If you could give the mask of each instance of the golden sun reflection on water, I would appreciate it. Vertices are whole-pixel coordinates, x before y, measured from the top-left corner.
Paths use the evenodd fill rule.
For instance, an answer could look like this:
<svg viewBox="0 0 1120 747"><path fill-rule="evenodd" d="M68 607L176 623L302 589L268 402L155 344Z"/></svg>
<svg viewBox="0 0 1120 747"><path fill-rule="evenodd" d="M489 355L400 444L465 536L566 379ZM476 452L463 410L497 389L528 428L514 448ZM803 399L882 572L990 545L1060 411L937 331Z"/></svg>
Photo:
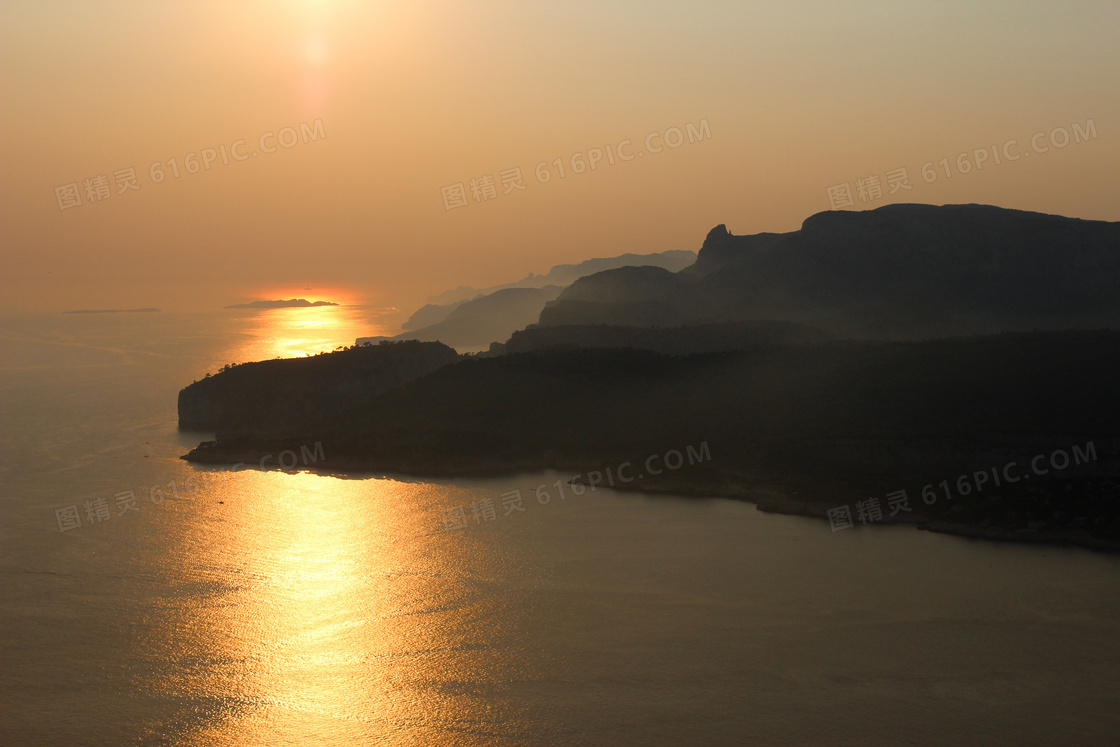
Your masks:
<svg viewBox="0 0 1120 747"><path fill-rule="evenodd" d="M353 480L312 474L244 470L207 485L196 500L168 503L160 513L165 544L157 548L167 575L153 615L172 624L148 630L139 644L155 659L174 664L159 696L192 704L178 726L162 724L163 737L174 736L176 743L215 746L257 744L476 744L460 731L465 714L487 709L474 692L461 693L446 684L470 679L482 691L508 680L508 652L493 642L494 630L478 626L501 612L478 599L478 579L463 567L510 568L508 554L483 540L440 532L441 505L456 488L382 479Z"/></svg>
<svg viewBox="0 0 1120 747"><path fill-rule="evenodd" d="M278 358L291 358L331 351L340 346L352 346L358 337L394 334L382 325L369 321L369 310L363 307L342 305L336 306L300 307L269 309L238 309L230 321L238 326L243 335L241 340L223 353L227 363L237 363Z"/></svg>
<svg viewBox="0 0 1120 747"><path fill-rule="evenodd" d="M221 551L256 567L262 581L251 601L248 624L256 632L243 655L252 655L252 649L265 644L256 680L259 702L268 718L260 725L267 733L302 731L310 721L321 720L333 730L370 722L376 716L363 707L362 678L353 675L383 636L378 619L385 603L383 591L372 581L378 567L390 562L376 542L347 541L357 537L375 539L380 533L376 515L366 509L366 502L340 493L338 482L327 478L269 473L253 475L254 489L264 500L243 506L237 542Z"/></svg>

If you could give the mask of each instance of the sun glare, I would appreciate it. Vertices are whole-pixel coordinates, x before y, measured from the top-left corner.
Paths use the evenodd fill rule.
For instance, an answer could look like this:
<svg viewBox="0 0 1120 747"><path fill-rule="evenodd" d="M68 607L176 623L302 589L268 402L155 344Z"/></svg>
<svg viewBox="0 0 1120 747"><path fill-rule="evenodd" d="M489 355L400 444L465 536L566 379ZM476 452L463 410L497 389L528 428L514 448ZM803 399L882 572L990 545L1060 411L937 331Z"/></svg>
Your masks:
<svg viewBox="0 0 1120 747"><path fill-rule="evenodd" d="M335 305L230 309L231 313L239 315L245 323L245 337L225 353L226 361L235 363L269 359L303 357L354 345L357 338L388 334L383 326L369 320L369 310L360 303L362 299L352 290L335 287L313 288L306 286L302 288L294 287L276 288L252 294L254 299L271 301L304 300L312 303L325 301Z"/></svg>

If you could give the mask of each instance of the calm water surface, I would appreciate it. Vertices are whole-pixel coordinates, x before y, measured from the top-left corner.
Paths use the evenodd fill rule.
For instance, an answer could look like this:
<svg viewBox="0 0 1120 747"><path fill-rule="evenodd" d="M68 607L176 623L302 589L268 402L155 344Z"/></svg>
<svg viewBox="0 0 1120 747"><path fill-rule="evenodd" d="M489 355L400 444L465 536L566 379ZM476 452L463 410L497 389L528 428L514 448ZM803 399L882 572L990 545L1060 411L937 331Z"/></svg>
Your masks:
<svg viewBox="0 0 1120 747"><path fill-rule="evenodd" d="M825 522L764 514L736 502L625 495L603 490L538 504L535 488L566 476L547 473L492 480L423 481L403 478L203 469L177 459L206 434L179 434L174 423L177 389L226 363L316 352L374 333L359 309L341 308L217 314L6 317L1 331L0 438L1 745L347 745L1116 744L1120 722L1120 559L1082 551L989 544L895 528L831 533ZM443 512L463 505L470 527L446 532ZM56 510L76 505L82 526L60 532ZM525 510L505 515L500 494L520 488ZM471 507L494 503L496 518L473 522ZM97 500L105 498L109 519L96 520Z"/></svg>

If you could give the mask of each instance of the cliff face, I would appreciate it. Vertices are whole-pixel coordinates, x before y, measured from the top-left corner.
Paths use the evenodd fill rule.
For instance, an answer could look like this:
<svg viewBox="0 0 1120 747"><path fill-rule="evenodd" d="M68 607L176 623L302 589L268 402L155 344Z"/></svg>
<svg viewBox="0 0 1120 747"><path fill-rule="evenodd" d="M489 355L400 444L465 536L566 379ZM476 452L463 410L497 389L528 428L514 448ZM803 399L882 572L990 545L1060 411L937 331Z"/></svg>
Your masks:
<svg viewBox="0 0 1120 747"><path fill-rule="evenodd" d="M325 422L371 400L375 396L457 361L459 357L455 351L440 343L403 342L362 347L308 358L275 360L243 364L197 382L180 391L178 399L179 428L185 430L214 431L220 438L300 435L316 424Z"/></svg>
<svg viewBox="0 0 1120 747"><path fill-rule="evenodd" d="M541 314L540 325L597 324L672 325L768 319L802 323L845 336L900 338L931 337L1037 329L1120 327L1120 297L1114 289L1120 274L1120 223L1082 220L979 205L892 205L864 212L829 211L806 218L800 230L784 234L730 235L722 225L710 231L693 266L675 274L654 275L631 267L578 280Z"/></svg>

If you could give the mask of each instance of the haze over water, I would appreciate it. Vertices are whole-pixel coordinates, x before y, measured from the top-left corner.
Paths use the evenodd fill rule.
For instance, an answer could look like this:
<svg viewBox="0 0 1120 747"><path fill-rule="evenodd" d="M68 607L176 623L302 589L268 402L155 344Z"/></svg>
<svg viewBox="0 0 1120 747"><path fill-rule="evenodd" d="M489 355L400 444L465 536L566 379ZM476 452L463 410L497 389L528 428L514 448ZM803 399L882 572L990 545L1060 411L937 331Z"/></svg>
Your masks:
<svg viewBox="0 0 1120 747"><path fill-rule="evenodd" d="M1109 375L1120 366L1120 90L1120 4L1114 0L855 1L410 0L4 0L0 11L0 746L115 745L456 745L1116 745L1120 727L1120 399ZM574 488L569 479L660 440L684 454L703 443L708 462L665 471L644 493ZM942 531L1067 545L979 541L894 523L890 495L875 486L913 475L909 521ZM936 507L918 487L959 461L993 471L986 493L956 471ZM1094 459L1028 474L1032 454L1076 444ZM1015 459L1022 482L1000 485L995 467Z"/></svg>
<svg viewBox="0 0 1120 747"><path fill-rule="evenodd" d="M244 300L290 298L310 285L316 297L415 309L430 295L464 284L482 288L592 257L697 248L707 230L723 222L735 234L795 230L807 216L836 205L859 210L900 202L990 204L1098 220L1120 220L1115 173L1120 165L1118 3L999 0L992 2L593 2L280 0L276 2L159 2L14 0L0 4L0 129L4 140L0 184L3 310L146 307L201 311ZM829 188L847 184L852 202L830 200ZM445 200L444 188L461 188L467 203ZM81 205L55 193L73 184ZM519 168L520 186L501 175ZM887 175L905 169L906 187Z"/></svg>
<svg viewBox="0 0 1120 747"><path fill-rule="evenodd" d="M191 315L31 316L4 319L2 491L3 666L4 744L727 744L731 743L958 744L967 740L1020 744L1107 744L1120 726L1116 672L1120 654L1120 561L1085 551L982 543L901 528L833 534L824 521L762 514L748 503L618 494L604 488L541 505L531 496L564 475L545 473L503 479L443 481L200 468L177 458L206 434L177 433L173 395L181 385L244 355L307 345L296 321L319 309ZM496 519L446 532L443 511L488 499L497 506ZM322 350L347 342L353 329L342 323L317 332ZM54 510L77 504L84 526L60 533ZM526 498L525 512L504 516L500 494L518 488ZM83 503L107 498L112 518L90 524ZM137 510L118 516L117 494L135 490ZM200 483L177 500L166 485ZM340 319L362 319L361 311L339 309ZM157 506L149 496L153 485L167 495Z"/></svg>

